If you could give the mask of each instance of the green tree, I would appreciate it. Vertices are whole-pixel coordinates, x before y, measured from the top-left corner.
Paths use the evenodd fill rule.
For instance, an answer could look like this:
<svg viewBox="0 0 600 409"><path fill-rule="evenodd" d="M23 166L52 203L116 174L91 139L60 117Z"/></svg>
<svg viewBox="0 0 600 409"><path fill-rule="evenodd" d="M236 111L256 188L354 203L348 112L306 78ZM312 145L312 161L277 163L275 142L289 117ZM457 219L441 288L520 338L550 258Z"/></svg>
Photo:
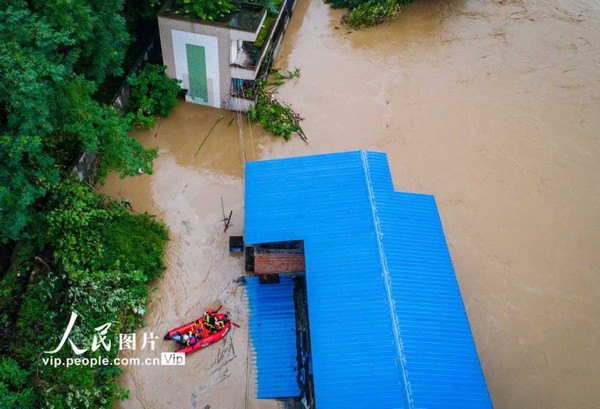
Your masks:
<svg viewBox="0 0 600 409"><path fill-rule="evenodd" d="M30 373L19 366L17 362L10 358L4 357L0 357L0 407L7 409L30 408L34 406L35 402L35 394L32 388L27 385Z"/></svg>
<svg viewBox="0 0 600 409"><path fill-rule="evenodd" d="M139 72L130 76L127 81L131 86L131 92L129 102L129 109L132 114L132 121L133 125L144 128L149 128L153 126L156 115L166 116L177 104L177 96L180 91L179 80L167 77L165 73L166 67L164 66L152 64L146 64L143 69Z"/></svg>
<svg viewBox="0 0 600 409"><path fill-rule="evenodd" d="M124 0L72 0L68 1L56 0L28 0L29 7L38 17L44 19L58 34L66 36L69 40L69 44L60 51L74 71L99 84L109 75L119 75L122 71L121 65L127 45L130 40L123 12Z"/></svg>
<svg viewBox="0 0 600 409"><path fill-rule="evenodd" d="M118 14L122 7L117 4L111 9L105 4L99 5L81 0L72 2L56 2L51 10L47 2L32 2L0 0L0 52L0 243L18 239L39 210L35 206L60 179L71 172L75 160L85 150L96 150L100 152L102 173L115 170L123 176L152 171L151 163L157 154L156 150L147 150L127 134L130 127L128 119L123 117L112 107L98 103L93 97L97 82L107 74L119 69L123 51L115 51L112 46L123 48L125 22ZM93 64L86 62L85 56L92 52L94 41L99 41ZM106 22L115 25L109 29L117 34L107 33ZM58 9L65 13L59 21ZM118 16L105 16L110 10Z"/></svg>
<svg viewBox="0 0 600 409"><path fill-rule="evenodd" d="M64 61L65 57L60 52L72 42L64 33L54 31L52 27L25 8L23 3L18 1L0 9L0 112L4 115L0 117L0 125L4 130L9 129L17 134L32 135L46 134L53 130L50 123L55 87L67 78L71 71Z"/></svg>
<svg viewBox="0 0 600 409"><path fill-rule="evenodd" d="M49 188L59 181L59 171L54 165L53 158L43 153L43 146L40 138L23 135L17 136L5 134L0 137L0 242L5 243L9 240L18 238L27 224L31 222L35 215L34 204L36 200L45 195Z"/></svg>
<svg viewBox="0 0 600 409"><path fill-rule="evenodd" d="M164 266L163 259L168 233L163 223L156 221L152 215L129 213L118 203L108 197L94 194L88 186L66 178L57 185L44 203L44 217L37 220L36 234L20 252L21 263L13 267L17 271L8 273L0 283L0 307L20 299L22 303L14 324L15 317L3 317L0 321L0 333L11 332L10 344L2 348L3 355L7 349L11 359L8 365L0 364L0 402L11 402L20 397L29 398L33 395L38 406L58 408L110 408L115 400L125 398L128 394L113 381L122 371L115 365L55 367L42 364L40 352L52 350L58 345L72 310L80 316L70 337L79 348L89 348L95 328L106 323L112 323L107 335L114 346L109 350L87 351L83 356L88 358L105 356L112 360L117 354L118 332L129 333L139 325L149 297L148 284L162 273ZM64 360L75 355L68 344L53 356ZM10 384L7 380L14 377L13 372L22 375ZM26 289L23 294L23 281L18 274L26 276ZM22 405L13 407L32 407L36 405Z"/></svg>
<svg viewBox="0 0 600 409"><path fill-rule="evenodd" d="M119 331L131 331L140 323L148 298L148 283L162 273L164 249L168 236L165 226L148 214L131 214L113 200L93 193L90 188L71 179L74 162L85 150L99 152L101 175L114 170L124 176L150 172L157 150L145 150L139 142L128 135L131 126L128 118L93 98L98 86L106 77L119 74L128 37L122 12L123 0L92 1L84 0L0 0L0 243L19 239L13 265L0 281L0 408L50 407L55 408L110 408L115 400L125 398L128 394L113 381L121 370L113 364L93 367L79 366L53 368L40 364L40 352L56 347L72 309L83 317L73 332L73 340L85 347L91 339L93 328L110 321L113 325L108 335L114 339ZM154 108L159 111L172 102L167 99ZM73 356L64 348L58 357ZM117 350L104 353L109 358L115 358ZM99 354L90 352L89 358Z"/></svg>
<svg viewBox="0 0 600 409"><path fill-rule="evenodd" d="M65 273L69 281L68 297L72 306L82 312L96 324L96 316L99 320L114 319L124 310L144 311L147 294L146 284L159 276L164 268L162 260L165 242L169 239L164 224L156 222L149 214L130 214L119 204L107 197L93 194L87 186L69 180L61 183L58 189L52 194L50 208L39 230L38 240L52 250L52 263L60 271Z"/></svg>

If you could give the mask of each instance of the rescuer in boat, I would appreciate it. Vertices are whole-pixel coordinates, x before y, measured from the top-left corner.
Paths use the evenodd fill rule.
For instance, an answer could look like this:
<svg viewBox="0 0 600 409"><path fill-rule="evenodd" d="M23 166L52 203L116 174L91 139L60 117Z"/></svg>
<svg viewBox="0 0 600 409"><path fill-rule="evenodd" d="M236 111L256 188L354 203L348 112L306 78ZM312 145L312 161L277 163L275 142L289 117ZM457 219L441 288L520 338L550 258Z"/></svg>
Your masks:
<svg viewBox="0 0 600 409"><path fill-rule="evenodd" d="M216 311L212 310L213 309L208 309L204 315L204 326L208 329L211 334L221 330L224 326L224 322L216 317Z"/></svg>
<svg viewBox="0 0 600 409"><path fill-rule="evenodd" d="M192 324L191 329L193 333L196 337L200 339L204 338L209 335L209 331L201 320L198 320Z"/></svg>
<svg viewBox="0 0 600 409"><path fill-rule="evenodd" d="M187 346L193 347L198 343L198 339L195 335L191 334L191 330L190 333L186 334L183 336L183 340Z"/></svg>

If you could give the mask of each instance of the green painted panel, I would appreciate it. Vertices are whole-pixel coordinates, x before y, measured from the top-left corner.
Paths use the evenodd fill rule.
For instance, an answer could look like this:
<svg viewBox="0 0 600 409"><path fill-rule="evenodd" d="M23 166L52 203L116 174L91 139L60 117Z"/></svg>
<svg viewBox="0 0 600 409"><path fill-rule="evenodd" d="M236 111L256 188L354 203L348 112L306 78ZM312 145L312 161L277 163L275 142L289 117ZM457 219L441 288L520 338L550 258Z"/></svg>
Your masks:
<svg viewBox="0 0 600 409"><path fill-rule="evenodd" d="M194 102L198 102L208 104L208 89L207 84L206 61L205 48L202 46L186 44L186 50L189 78L190 94Z"/></svg>

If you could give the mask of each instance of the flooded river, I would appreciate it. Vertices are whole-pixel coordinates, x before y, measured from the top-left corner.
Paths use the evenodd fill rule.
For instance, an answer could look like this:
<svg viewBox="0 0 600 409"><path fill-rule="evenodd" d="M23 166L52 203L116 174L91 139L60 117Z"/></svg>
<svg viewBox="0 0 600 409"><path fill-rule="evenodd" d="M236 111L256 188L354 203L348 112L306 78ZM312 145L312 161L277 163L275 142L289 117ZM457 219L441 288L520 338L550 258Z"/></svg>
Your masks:
<svg viewBox="0 0 600 409"><path fill-rule="evenodd" d="M600 408L600 5L599 1L533 0L421 0L405 7L397 20L371 29L351 33L339 24L342 11L330 9L319 0L300 0L275 65L280 68L300 67L302 75L280 88L278 98L292 104L305 118L303 125L310 142L308 146L297 138L288 143L269 136L234 113L181 103L169 118L159 120L154 130L135 133L144 144L161 148L154 175L121 180L110 176L102 190L131 200L136 211L151 211L167 222L172 236L164 278L158 281L143 331L164 335L166 331L200 315L205 308L223 304L241 326L223 344L189 356L185 367L126 367L120 385L131 390L131 398L117 406L124 408L275 408L276 402L252 400L252 381L247 382L247 319L243 287L235 280L242 274L242 262L227 252L227 235L243 233L243 206L242 161L358 149L386 151L397 190L435 194L486 380L496 409ZM232 227L223 234L221 196L226 214L233 209ZM159 351L138 351L136 357L158 356ZM160 341L158 350L172 348Z"/></svg>

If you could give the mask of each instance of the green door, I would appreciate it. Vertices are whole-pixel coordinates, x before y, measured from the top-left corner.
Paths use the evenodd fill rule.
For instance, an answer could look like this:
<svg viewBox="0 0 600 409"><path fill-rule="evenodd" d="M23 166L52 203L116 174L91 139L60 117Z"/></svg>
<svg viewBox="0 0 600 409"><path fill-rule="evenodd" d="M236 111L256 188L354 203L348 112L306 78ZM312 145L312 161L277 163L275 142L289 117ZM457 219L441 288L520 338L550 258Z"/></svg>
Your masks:
<svg viewBox="0 0 600 409"><path fill-rule="evenodd" d="M186 49L189 79L189 90L192 101L199 103L208 104L208 89L207 84L206 61L205 48L201 46L189 44L186 44Z"/></svg>

